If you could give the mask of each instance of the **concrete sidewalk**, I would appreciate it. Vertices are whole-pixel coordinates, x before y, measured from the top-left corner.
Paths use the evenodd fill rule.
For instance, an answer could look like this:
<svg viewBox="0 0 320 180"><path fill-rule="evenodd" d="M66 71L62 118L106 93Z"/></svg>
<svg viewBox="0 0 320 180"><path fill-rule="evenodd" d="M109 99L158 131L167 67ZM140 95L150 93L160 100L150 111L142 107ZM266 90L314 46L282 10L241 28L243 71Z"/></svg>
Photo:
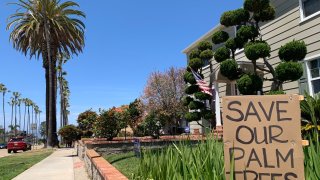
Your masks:
<svg viewBox="0 0 320 180"><path fill-rule="evenodd" d="M51 155L40 162L36 164L29 169L25 171L21 174L14 178L14 180L72 180L77 179L85 180L89 179L86 172L83 164L77 156L75 150L71 148L64 148L62 149L58 149Z"/></svg>

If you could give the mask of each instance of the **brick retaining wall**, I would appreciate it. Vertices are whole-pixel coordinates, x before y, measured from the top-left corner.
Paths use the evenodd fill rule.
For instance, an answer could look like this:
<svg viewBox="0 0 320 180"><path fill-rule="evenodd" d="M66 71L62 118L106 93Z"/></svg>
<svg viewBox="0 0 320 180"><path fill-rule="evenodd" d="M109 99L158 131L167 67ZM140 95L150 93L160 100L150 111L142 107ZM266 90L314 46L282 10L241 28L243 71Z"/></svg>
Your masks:
<svg viewBox="0 0 320 180"><path fill-rule="evenodd" d="M128 178L126 177L101 156L95 150L91 149L87 149L86 145L81 141L77 141L77 153L80 158L84 160L87 171L90 178L94 180L128 180Z"/></svg>

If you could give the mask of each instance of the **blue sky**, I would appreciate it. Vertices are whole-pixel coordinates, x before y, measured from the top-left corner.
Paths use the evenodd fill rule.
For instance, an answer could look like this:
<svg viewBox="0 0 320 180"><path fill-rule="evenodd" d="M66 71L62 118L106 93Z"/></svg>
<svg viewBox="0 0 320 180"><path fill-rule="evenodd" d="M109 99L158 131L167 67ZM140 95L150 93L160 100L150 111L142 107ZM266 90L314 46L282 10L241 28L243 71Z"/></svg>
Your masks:
<svg viewBox="0 0 320 180"><path fill-rule="evenodd" d="M217 0L135 0L74 0L81 5L80 9L86 13L87 18L83 20L86 24L85 47L83 53L73 58L64 66L68 73L67 79L70 85L71 95L70 100L71 106L70 123L76 124L76 119L78 114L90 108L97 110L101 108L107 109L113 106L118 106L129 103L141 95L149 74L154 71L163 71L172 66L177 67L186 67L186 57L181 51L217 24L221 15L224 11L234 9L242 6L242 0L229 0L225 1ZM5 84L10 90L21 92L23 97L28 97L38 104L43 112L45 108L45 88L44 71L41 60L30 59L14 49L8 39L9 33L6 29L6 20L9 15L15 12L16 7L7 5L8 2L14 2L18 0L0 0L0 82ZM11 111L7 106L7 115ZM44 120L44 113L42 113L42 120ZM2 112L0 117L2 120Z"/></svg>

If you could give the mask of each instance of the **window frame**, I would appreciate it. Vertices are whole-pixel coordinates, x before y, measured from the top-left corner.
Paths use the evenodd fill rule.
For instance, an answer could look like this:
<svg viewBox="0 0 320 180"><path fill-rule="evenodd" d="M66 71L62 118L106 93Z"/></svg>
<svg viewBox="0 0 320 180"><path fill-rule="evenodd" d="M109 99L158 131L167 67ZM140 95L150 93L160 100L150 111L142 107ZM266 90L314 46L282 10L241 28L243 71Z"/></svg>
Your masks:
<svg viewBox="0 0 320 180"><path fill-rule="evenodd" d="M320 10L319 10L316 12L306 17L305 16L303 3L302 1L304 0L299 0L300 17L301 21L300 23L301 23L310 19L314 18L316 16L320 15Z"/></svg>
<svg viewBox="0 0 320 180"><path fill-rule="evenodd" d="M312 83L312 81L319 80L320 78L320 76L315 78L312 78L311 71L311 61L316 60L320 60L320 54L317 54L317 55L306 58L304 61L306 69L307 76L307 80L309 92L310 95L313 96L315 95ZM319 91L318 93L320 93Z"/></svg>

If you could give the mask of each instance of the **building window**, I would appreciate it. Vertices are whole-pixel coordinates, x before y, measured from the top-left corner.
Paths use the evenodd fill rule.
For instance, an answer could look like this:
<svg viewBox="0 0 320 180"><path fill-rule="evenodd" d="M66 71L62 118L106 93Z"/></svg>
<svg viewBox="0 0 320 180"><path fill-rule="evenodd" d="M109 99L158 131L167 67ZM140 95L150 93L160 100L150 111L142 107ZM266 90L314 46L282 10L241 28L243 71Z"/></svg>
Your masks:
<svg viewBox="0 0 320 180"><path fill-rule="evenodd" d="M313 91L313 94L319 93L320 91L320 58L313 60L309 62L310 64L309 63L310 71L310 81L311 87Z"/></svg>
<svg viewBox="0 0 320 180"><path fill-rule="evenodd" d="M320 0L300 0L301 11L302 11L301 15L303 16L302 18L312 17L310 16L318 14L320 13Z"/></svg>

